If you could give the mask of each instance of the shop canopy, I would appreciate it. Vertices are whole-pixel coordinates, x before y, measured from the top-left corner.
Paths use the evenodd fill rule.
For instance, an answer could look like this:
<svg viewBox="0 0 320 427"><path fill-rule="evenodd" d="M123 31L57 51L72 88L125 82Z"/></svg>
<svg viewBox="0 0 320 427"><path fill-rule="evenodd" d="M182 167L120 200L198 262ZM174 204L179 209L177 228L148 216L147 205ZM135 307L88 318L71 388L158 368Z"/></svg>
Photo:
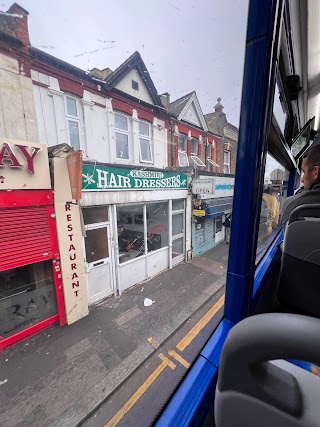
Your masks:
<svg viewBox="0 0 320 427"><path fill-rule="evenodd" d="M206 209L206 217L209 218L213 218L217 216L221 216L223 214L232 210L233 197L227 197L223 198L209 200L205 200L208 205Z"/></svg>

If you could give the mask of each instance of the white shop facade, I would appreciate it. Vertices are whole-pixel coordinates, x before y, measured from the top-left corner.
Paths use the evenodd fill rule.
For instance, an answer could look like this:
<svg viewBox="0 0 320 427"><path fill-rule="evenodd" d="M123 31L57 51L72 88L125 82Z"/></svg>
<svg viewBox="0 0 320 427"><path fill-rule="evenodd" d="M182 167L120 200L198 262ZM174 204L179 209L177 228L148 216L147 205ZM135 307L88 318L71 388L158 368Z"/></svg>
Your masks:
<svg viewBox="0 0 320 427"><path fill-rule="evenodd" d="M93 304L112 294L121 294L124 290L161 272L186 259L186 255L191 249L191 196L188 196L188 175L176 171L125 167L93 163L83 164L82 185L83 190L81 203L85 230L84 251L86 270L86 278L89 304Z"/></svg>
<svg viewBox="0 0 320 427"><path fill-rule="evenodd" d="M201 175L193 181L192 185L194 196L193 205L193 216L192 220L193 224L193 252L194 256L200 255L213 248L217 245L225 240L226 236L226 228L224 225L226 214L232 215L232 210L234 187L234 177L229 175L219 174L209 174Z"/></svg>

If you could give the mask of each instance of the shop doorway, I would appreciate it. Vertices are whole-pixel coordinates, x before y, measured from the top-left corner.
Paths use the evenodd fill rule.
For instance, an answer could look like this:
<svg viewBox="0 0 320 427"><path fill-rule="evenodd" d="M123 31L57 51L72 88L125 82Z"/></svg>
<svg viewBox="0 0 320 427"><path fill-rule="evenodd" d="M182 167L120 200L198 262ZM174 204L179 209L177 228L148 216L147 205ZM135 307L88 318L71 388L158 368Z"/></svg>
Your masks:
<svg viewBox="0 0 320 427"><path fill-rule="evenodd" d="M177 264L185 259L185 199L179 199L177 200L172 200L172 266Z"/></svg>
<svg viewBox="0 0 320 427"><path fill-rule="evenodd" d="M216 245L225 239L225 226L224 228L223 223L225 220L225 216L223 215L219 216L218 215L215 219L215 235Z"/></svg>
<svg viewBox="0 0 320 427"><path fill-rule="evenodd" d="M110 216L109 207L105 206L93 207L83 208L83 213L86 232L85 241L85 250L88 294L89 300L89 304L93 304L114 293L112 251L113 251L110 224L109 220Z"/></svg>

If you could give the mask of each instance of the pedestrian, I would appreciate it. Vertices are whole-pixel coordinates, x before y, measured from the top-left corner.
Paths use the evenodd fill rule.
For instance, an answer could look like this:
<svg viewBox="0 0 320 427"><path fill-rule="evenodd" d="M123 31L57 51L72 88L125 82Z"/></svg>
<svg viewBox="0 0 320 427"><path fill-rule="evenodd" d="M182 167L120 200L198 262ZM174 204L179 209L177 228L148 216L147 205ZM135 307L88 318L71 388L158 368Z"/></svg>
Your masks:
<svg viewBox="0 0 320 427"><path fill-rule="evenodd" d="M230 239L231 223L231 214L226 214L225 216L225 220L223 224L225 226L226 242L228 244L230 243Z"/></svg>

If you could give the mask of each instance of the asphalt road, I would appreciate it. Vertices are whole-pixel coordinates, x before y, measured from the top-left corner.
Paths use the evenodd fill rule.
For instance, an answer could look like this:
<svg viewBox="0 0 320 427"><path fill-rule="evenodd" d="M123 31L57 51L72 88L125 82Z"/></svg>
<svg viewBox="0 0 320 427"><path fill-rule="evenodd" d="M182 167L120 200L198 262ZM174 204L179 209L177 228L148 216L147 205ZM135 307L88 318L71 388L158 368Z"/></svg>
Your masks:
<svg viewBox="0 0 320 427"><path fill-rule="evenodd" d="M157 348L156 352L135 372L103 403L79 425L86 427L119 426L142 427L151 426L187 373L199 353L217 326L222 317L224 297L224 287L222 287L209 301L184 324L179 328L173 336L161 346L151 339L148 341L150 345Z"/></svg>

